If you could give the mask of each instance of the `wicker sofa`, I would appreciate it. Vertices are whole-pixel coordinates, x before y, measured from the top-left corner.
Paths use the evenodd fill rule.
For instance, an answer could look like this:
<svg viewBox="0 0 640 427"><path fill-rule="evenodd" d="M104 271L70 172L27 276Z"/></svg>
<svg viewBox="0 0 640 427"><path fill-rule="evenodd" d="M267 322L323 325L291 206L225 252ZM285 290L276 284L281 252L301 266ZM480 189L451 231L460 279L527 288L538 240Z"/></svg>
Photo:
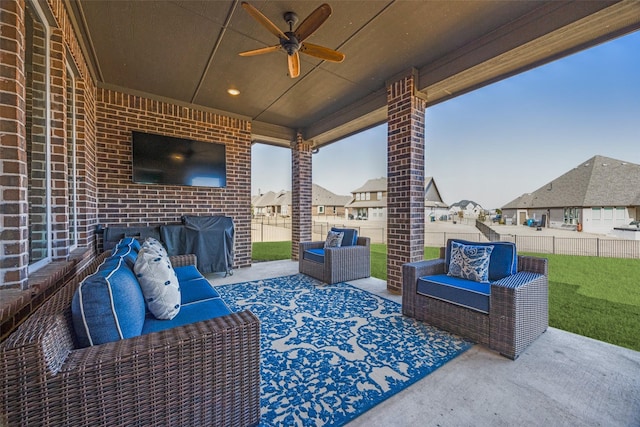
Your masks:
<svg viewBox="0 0 640 427"><path fill-rule="evenodd" d="M299 247L299 272L310 276L329 284L369 277L371 273L370 254L370 238L358 236L356 229L338 229L334 228L331 230L341 230L345 232L345 239L340 247L324 248L325 241L300 242Z"/></svg>
<svg viewBox="0 0 640 427"><path fill-rule="evenodd" d="M109 253L105 252L76 274L53 296L0 344L0 425L15 426L43 425L60 426L206 426L241 426L258 424L260 417L260 369L259 358L260 322L249 310L194 322L182 321L180 325L167 329L155 326L152 332L129 338L81 348L72 316L72 301L81 282L108 262ZM176 271L183 266L190 274L180 283L181 287L188 286L187 280L194 280L196 260L194 255L171 256L171 262Z"/></svg>
<svg viewBox="0 0 640 427"><path fill-rule="evenodd" d="M507 242L495 242L481 243L450 239L445 248L441 248L440 259L426 260L403 265L403 313L407 315L485 345L511 359L516 359L548 326L548 273L547 260L543 258L516 255L515 244ZM499 248L502 252L502 268L512 269L511 274L496 274L483 289L478 289L478 283L465 284L463 280L448 276L452 242L473 245L488 245ZM501 256L497 251L492 254L489 268L499 268L495 259ZM513 261L508 260L512 255Z"/></svg>

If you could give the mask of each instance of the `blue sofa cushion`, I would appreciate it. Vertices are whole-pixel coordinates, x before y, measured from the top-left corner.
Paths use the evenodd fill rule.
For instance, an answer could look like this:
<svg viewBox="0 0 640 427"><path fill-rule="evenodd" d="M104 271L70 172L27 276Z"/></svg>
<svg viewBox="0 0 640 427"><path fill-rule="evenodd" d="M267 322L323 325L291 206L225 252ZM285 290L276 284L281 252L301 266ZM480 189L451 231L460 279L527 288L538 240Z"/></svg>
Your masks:
<svg viewBox="0 0 640 427"><path fill-rule="evenodd" d="M125 237L120 240L116 245L114 249L114 252L118 248L123 246L127 246L132 248L137 254L141 248L141 246L138 240L132 237Z"/></svg>
<svg viewBox="0 0 640 427"><path fill-rule="evenodd" d="M450 262L448 271L448 275L451 276L483 283L489 283L488 278L488 273L491 254L493 250L493 246L488 246L466 245L456 242L452 242L451 247L451 251Z"/></svg>
<svg viewBox="0 0 640 427"><path fill-rule="evenodd" d="M122 257L126 262L130 269L134 267L137 257L138 251L133 243L126 244L117 244L112 251L111 258L116 257ZM139 249L139 243L138 246Z"/></svg>
<svg viewBox="0 0 640 427"><path fill-rule="evenodd" d="M358 233L357 229L341 228L332 227L330 231L339 232L343 232L343 237L341 247L352 246L357 244Z"/></svg>
<svg viewBox="0 0 640 427"><path fill-rule="evenodd" d="M174 267L179 282L187 281L189 280L202 278L203 276L200 272L195 265L189 265L187 266Z"/></svg>
<svg viewBox="0 0 640 427"><path fill-rule="evenodd" d="M180 281L181 297L181 304L183 305L191 303L196 301L213 298L219 298L220 294L205 278L201 277L193 279Z"/></svg>
<svg viewBox="0 0 640 427"><path fill-rule="evenodd" d="M320 263L324 263L324 249L307 249L309 250L305 250L303 254L303 258L309 260L314 261Z"/></svg>
<svg viewBox="0 0 640 427"><path fill-rule="evenodd" d="M142 331L142 335L152 333L194 323L205 320L230 314L232 312L221 298L212 298L183 305L178 315L170 320L159 320L150 314L146 317Z"/></svg>
<svg viewBox="0 0 640 427"><path fill-rule="evenodd" d="M92 346L137 336L141 333L145 318L145 306L143 294L134 274L127 265L123 257L111 257L106 260L93 275L87 277L80 285L74 295L72 302L72 318L79 345L83 347Z"/></svg>
<svg viewBox="0 0 640 427"><path fill-rule="evenodd" d="M476 310L485 313L489 313L490 295L490 291L491 285L487 283L482 283L454 277L444 274L440 275L425 276L418 279L417 288L417 293Z"/></svg>
<svg viewBox="0 0 640 427"><path fill-rule="evenodd" d="M488 279L491 282L501 279L504 277L517 273L517 253L515 244L511 242L474 242L458 239L450 239L447 243L445 258L445 272L448 272L448 267L450 262L451 248L451 243L455 241L462 244L480 246L493 246L493 250L491 256L489 268Z"/></svg>

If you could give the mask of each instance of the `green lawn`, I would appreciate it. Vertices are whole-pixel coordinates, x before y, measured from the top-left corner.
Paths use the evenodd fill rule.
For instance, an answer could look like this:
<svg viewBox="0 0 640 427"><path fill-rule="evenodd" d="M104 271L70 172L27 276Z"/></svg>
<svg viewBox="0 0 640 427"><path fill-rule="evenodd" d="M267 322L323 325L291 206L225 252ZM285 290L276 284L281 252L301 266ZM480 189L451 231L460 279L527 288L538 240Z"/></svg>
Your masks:
<svg viewBox="0 0 640 427"><path fill-rule="evenodd" d="M551 326L585 336L640 351L640 264L640 260L590 257L555 255L546 254L542 255L526 254L546 257L549 261L549 313ZM253 244L253 261L262 261L291 258L291 242L265 242ZM386 244L371 244L371 268L373 277L386 280ZM425 247L425 259L438 258L439 248Z"/></svg>

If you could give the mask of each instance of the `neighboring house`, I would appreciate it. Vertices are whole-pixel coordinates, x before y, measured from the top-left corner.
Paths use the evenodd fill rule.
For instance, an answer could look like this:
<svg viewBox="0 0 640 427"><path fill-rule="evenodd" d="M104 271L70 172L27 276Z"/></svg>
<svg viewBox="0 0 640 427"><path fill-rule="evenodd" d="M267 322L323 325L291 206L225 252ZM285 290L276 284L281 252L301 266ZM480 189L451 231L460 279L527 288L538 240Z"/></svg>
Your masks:
<svg viewBox="0 0 640 427"><path fill-rule="evenodd" d="M345 205L351 200L351 196L345 196L337 195L322 187L316 184L312 184L312 215L324 217L345 217ZM272 216L277 215L286 217L291 215L292 197L291 191L286 191L282 190L277 193L270 191L259 196L255 196L252 200L253 210L254 216Z"/></svg>
<svg viewBox="0 0 640 427"><path fill-rule="evenodd" d="M578 223L583 231L604 234L613 233L613 228L627 225L631 221L640 217L640 165L597 155L531 193L524 194L503 206L502 210L504 217L515 217L518 224L522 224L529 218L542 219L544 214L547 227L578 229Z"/></svg>
<svg viewBox="0 0 640 427"><path fill-rule="evenodd" d="M277 215L284 216L289 216L290 214L291 199L290 192L283 190L276 193L272 191L269 191L252 199L253 211L253 216L273 216Z"/></svg>
<svg viewBox="0 0 640 427"><path fill-rule="evenodd" d="M448 212L455 218L459 217L459 212L462 212L464 218L477 218L484 210L481 205L473 201L467 200L462 200L451 205L450 206Z"/></svg>
<svg viewBox="0 0 640 427"><path fill-rule="evenodd" d="M346 206L349 218L358 219L386 220L387 204L387 178L382 177L375 179L370 179L362 186L352 191L352 200Z"/></svg>
<svg viewBox="0 0 640 427"><path fill-rule="evenodd" d="M443 201L433 177L425 177L425 217L428 222L430 218L438 219L440 216L449 214L449 208L447 204L443 202Z"/></svg>
<svg viewBox="0 0 640 427"><path fill-rule="evenodd" d="M352 201L347 204L348 214L355 218L375 220L386 220L387 214L387 178L383 177L369 180L364 185L352 191ZM433 177L425 177L425 217L427 221L430 216L438 218L442 215L448 214L448 207L443 201Z"/></svg>
<svg viewBox="0 0 640 427"><path fill-rule="evenodd" d="M316 184L312 184L312 215L316 217L339 217L344 218L346 215L346 210L345 205L351 200L351 196L345 195L337 195L322 187Z"/></svg>

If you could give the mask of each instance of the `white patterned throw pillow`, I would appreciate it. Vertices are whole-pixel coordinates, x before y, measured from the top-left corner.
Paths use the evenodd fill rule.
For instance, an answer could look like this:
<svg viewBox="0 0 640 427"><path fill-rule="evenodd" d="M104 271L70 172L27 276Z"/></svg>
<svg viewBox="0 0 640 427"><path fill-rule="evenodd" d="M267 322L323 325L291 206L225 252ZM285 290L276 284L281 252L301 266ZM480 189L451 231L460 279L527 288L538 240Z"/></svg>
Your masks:
<svg viewBox="0 0 640 427"><path fill-rule="evenodd" d="M451 242L451 251L448 275L478 282L485 283L489 283L488 276L490 257L493 250L493 246L482 246L466 245L455 242Z"/></svg>
<svg viewBox="0 0 640 427"><path fill-rule="evenodd" d="M166 257L168 256L168 254L161 242L156 239L152 237L147 237L141 246L142 248L146 247L152 249L157 252Z"/></svg>
<svg viewBox="0 0 640 427"><path fill-rule="evenodd" d="M137 256L134 267L134 271L139 282L141 289L150 312L158 319L172 319L179 313L181 299L179 283L175 272L168 257L152 248L143 246Z"/></svg>
<svg viewBox="0 0 640 427"><path fill-rule="evenodd" d="M329 231L324 245L324 248L330 248L341 247L342 241L345 233L341 232Z"/></svg>

